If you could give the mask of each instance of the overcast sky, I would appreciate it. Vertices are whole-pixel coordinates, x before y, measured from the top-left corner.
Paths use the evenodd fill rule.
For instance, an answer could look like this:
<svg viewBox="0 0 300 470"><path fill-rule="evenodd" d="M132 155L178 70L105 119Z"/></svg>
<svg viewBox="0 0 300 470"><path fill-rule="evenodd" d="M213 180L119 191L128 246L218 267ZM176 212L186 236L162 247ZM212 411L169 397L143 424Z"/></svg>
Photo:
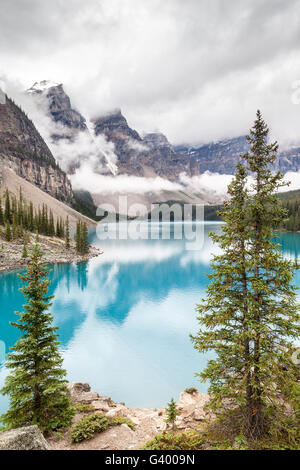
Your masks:
<svg viewBox="0 0 300 470"><path fill-rule="evenodd" d="M198 143L246 133L254 119L256 109L260 107L274 135L283 145L300 142L300 94L292 86L300 86L300 0L74 0L0 0L0 80L9 82L7 91L17 88L28 88L36 81L48 79L63 83L75 106L88 117L94 117L111 108L121 107L131 126L142 132L158 130L164 132L172 143Z"/></svg>

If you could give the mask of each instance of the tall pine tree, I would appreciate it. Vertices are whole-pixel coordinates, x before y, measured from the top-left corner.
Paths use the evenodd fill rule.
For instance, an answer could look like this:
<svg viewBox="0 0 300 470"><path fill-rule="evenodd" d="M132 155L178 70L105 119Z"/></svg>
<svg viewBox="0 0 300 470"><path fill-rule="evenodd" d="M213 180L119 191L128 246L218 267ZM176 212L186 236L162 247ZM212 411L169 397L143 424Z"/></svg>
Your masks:
<svg viewBox="0 0 300 470"><path fill-rule="evenodd" d="M39 247L36 243L33 250L30 264L27 273L19 276L26 284L21 290L27 299L27 303L24 307L24 312L16 312L20 317L18 321L10 323L21 331L22 335L13 348L13 352L9 354L6 366L11 372L6 379L5 384L0 393L10 396L10 408L5 414L1 416L1 420L7 429L33 424L37 424L43 432L49 432L70 425L74 412L66 389L66 373L62 366L62 359L58 350L58 328L53 326L53 318L48 309L51 305L52 296L47 295L50 281L47 276L48 272L41 259L42 255Z"/></svg>
<svg viewBox="0 0 300 470"><path fill-rule="evenodd" d="M5 207L4 218L6 222L10 223L12 222L11 207L10 198L9 194L8 189L6 189L5 196Z"/></svg>
<svg viewBox="0 0 300 470"><path fill-rule="evenodd" d="M78 221L76 225L75 239L76 245L76 250L78 254L84 255L88 253L89 252L88 233L88 229L86 223L79 221Z"/></svg>
<svg viewBox="0 0 300 470"><path fill-rule="evenodd" d="M273 230L281 224L286 215L280 204L277 194L278 188L283 185L282 173L272 173L271 166L275 161L278 145L267 143L268 129L258 110L256 120L248 138L251 151L243 156L244 164L238 164L236 175L228 190L231 199L226 203L222 216L226 223L220 235L212 234L213 239L222 248L222 253L213 259L212 266L211 282L207 290L207 296L197 308L200 314L199 323L203 327L193 339L195 348L202 352L215 349L216 358L209 361L205 370L199 374L202 379L210 381L209 392L211 396L210 405L217 415L230 417L234 413L234 425L250 439L261 439L265 434L286 431L292 439L295 432L298 385L295 367L292 361L293 342L299 335L299 308L296 302L296 289L293 284L295 264L291 261L284 259L279 246L274 240ZM251 188L246 189L246 177L251 172L254 182ZM287 402L294 413L287 414Z"/></svg>
<svg viewBox="0 0 300 470"><path fill-rule="evenodd" d="M4 215L2 207L2 201L0 196L0 225L4 225Z"/></svg>
<svg viewBox="0 0 300 470"><path fill-rule="evenodd" d="M70 235L69 222L69 218L67 215L65 230L65 243L66 249L70 249Z"/></svg>

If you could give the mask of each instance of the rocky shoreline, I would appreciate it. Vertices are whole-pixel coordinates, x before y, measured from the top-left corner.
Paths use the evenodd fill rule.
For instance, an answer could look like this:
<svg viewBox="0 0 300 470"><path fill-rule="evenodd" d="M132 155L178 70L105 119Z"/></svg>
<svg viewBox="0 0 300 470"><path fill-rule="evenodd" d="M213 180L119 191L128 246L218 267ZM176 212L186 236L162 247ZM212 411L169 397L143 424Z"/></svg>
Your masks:
<svg viewBox="0 0 300 470"><path fill-rule="evenodd" d="M66 249L64 240L45 236L39 235L39 240L38 242L43 252L43 259L45 263L53 264L60 263L68 263L85 261L102 254L104 252L93 246L91 246L88 254L83 256L76 253L75 244L72 240L70 243L70 249ZM0 245L0 272L5 271L10 271L23 268L27 266L30 260L29 256L26 258L22 258L23 244L17 241L9 242L1 240ZM29 254L35 240L35 236L31 236L30 242L27 245L27 250Z"/></svg>
<svg viewBox="0 0 300 470"><path fill-rule="evenodd" d="M70 391L71 399L74 404L88 405L94 408L90 413L100 413L112 418L119 416L129 419L134 425L134 431L125 423L97 434L92 439L86 440L76 444L71 444L70 439L70 433L72 428L86 413L78 411L74 418L71 428L63 432L62 436L52 436L47 439L48 444L52 450L138 450L149 440L153 438L167 429L166 418L167 417L165 409L151 409L129 408L123 403L116 403L109 397L101 396L96 392L91 391L89 383L70 383L68 387ZM195 390L191 392L184 391L180 395L177 404L179 415L176 420L176 427L178 431L201 430L205 424L206 420L210 418L205 406L209 399L208 395L200 393Z"/></svg>
<svg viewBox="0 0 300 470"><path fill-rule="evenodd" d="M116 403L109 397L100 395L96 392L92 392L88 383L69 383L68 387L71 399L77 411L70 428L63 430L45 438L36 425L14 429L0 434L0 450L135 450L139 450L148 441L168 429L166 422L167 415L165 409L151 409L129 408L123 403ZM176 431L182 432L195 430L199 431L203 430L208 420L212 418L205 406L209 399L208 395L200 393L195 389L191 387L180 394L177 404L179 415L176 420ZM110 419L119 419L121 423L94 435L91 439L87 439L77 443L71 443L71 431L82 418L100 413ZM204 444L201 449L209 450L211 446Z"/></svg>

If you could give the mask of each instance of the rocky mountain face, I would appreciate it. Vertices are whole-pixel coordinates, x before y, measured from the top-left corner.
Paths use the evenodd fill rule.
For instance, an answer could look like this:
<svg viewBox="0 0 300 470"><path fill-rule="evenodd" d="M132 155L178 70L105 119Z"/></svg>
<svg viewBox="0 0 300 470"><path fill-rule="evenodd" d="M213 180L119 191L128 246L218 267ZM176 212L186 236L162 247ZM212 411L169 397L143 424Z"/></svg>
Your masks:
<svg viewBox="0 0 300 470"><path fill-rule="evenodd" d="M143 139L135 130L130 128L125 118L119 109L114 112L99 118L94 121L94 129L96 135L105 135L106 139L114 144L115 153L118 158L117 165L118 169L118 173L123 173L140 176L153 176L157 175L172 180L176 179L180 173L184 171L189 174L189 158L176 152L163 134L159 133L146 134Z"/></svg>
<svg viewBox="0 0 300 470"><path fill-rule="evenodd" d="M86 120L78 111L72 108L71 102L69 97L65 92L62 84L58 84L45 80L44 81L35 83L31 88L27 90L27 93L38 98L40 96L46 97L49 103L49 110L54 121L65 127L67 131L72 131L68 133L52 135L54 139L65 138L70 138L79 131L87 131Z"/></svg>
<svg viewBox="0 0 300 470"><path fill-rule="evenodd" d="M95 131L96 135L99 135L100 133L105 134L108 140L116 141L117 144L118 139L122 139L126 140L131 139L141 142L142 140L138 133L134 130L129 127L126 119L122 114L120 109L118 109L104 116L100 117L94 121Z"/></svg>
<svg viewBox="0 0 300 470"><path fill-rule="evenodd" d="M180 173L184 172L191 176L190 161L185 155L175 151L173 147L164 134L158 133L145 134L144 141L149 149L149 165L154 168L156 173L161 176L172 180L177 178Z"/></svg>
<svg viewBox="0 0 300 470"><path fill-rule="evenodd" d="M99 117L93 121L95 137L101 135L105 137L106 140L114 145L114 152L118 159L117 166L117 173L124 173L142 175L143 171L142 160L139 159L139 155L143 155L147 149L142 145L142 140L137 132L129 127L127 122L120 110L115 110L115 111L104 116Z"/></svg>
<svg viewBox="0 0 300 470"><path fill-rule="evenodd" d="M68 162L62 162L67 173L71 175L80 167L83 162L88 160L91 155L97 155L99 165L99 169L95 168L95 172L99 171L105 173L105 171L112 173L114 168L111 168L105 156L98 147L94 139L93 131L88 128L85 118L76 110L72 106L70 97L64 92L63 85L47 80L36 83L26 91L35 101L35 103L42 113L46 113L50 115L54 125L48 130L50 134L50 139L49 143L54 152L60 144L65 145L64 151L67 149L69 144L73 144L72 151L69 153ZM72 152L72 158L69 157Z"/></svg>
<svg viewBox="0 0 300 470"><path fill-rule="evenodd" d="M52 135L52 140L67 139L74 139L81 133L85 133L90 142L87 154L78 154L69 164L67 171L71 174L79 167L81 162L85 161L89 158L89 154L96 154L99 165L93 169L103 173L106 167L109 174L126 174L140 176L161 176L174 181L183 170L190 175L189 164L189 157L177 153L164 135L159 133L151 133L142 138L137 131L131 128L119 108L94 120L92 128L87 127L85 118L77 111L72 108L70 98L65 92L62 85L47 80L34 84L27 92L37 100L41 98L47 100L48 109L54 121L62 125L60 134ZM113 145L113 152L118 162L113 162L111 158L96 145L95 140L98 136L104 136L106 141Z"/></svg>
<svg viewBox="0 0 300 470"><path fill-rule="evenodd" d="M47 98L50 112L54 121L62 125L63 131L61 135L53 135L53 140L65 138L71 139L82 132L89 136L91 153L97 156L96 160L99 164L95 166L95 172L115 174L125 174L149 177L159 176L176 182L180 174L184 173L188 176L200 175L207 171L214 173L227 174L233 174L241 154L248 152L249 148L245 135L195 147L185 145L173 147L162 133L150 133L142 137L138 132L130 127L122 112L118 109L99 117L93 121L93 129L87 126L85 118L77 111L72 108L71 102L62 85L47 81L42 81L33 85L27 92L36 97L42 96ZM300 148L293 148L280 153L275 167L285 173L289 171L298 171L300 167ZM94 141L99 136L103 136L108 143L112 144L114 156L112 160ZM68 170L69 174L73 172L80 166L81 162L89 158L89 155L80 154L74 157L76 161L73 161Z"/></svg>
<svg viewBox="0 0 300 470"><path fill-rule="evenodd" d="M96 135L104 134L108 141L113 142L118 160L117 164L119 172L141 176L153 176L157 175L175 182L181 173L185 173L189 176L200 175L207 171L214 173L227 174L234 174L236 167L241 155L249 151L249 146L245 136L241 136L195 147L181 146L173 147L162 133L153 133L147 134L142 138L135 130L131 129L122 113L119 111L95 120L95 131ZM280 152L274 170L280 170L284 173L290 171L297 172L300 168L300 147Z"/></svg>
<svg viewBox="0 0 300 470"><path fill-rule="evenodd" d="M176 152L190 159L191 174L200 174L206 171L223 174L234 174L237 163L240 161L240 155L249 152L249 145L244 135L236 138L224 140L216 143L212 143L198 147L179 146L175 148ZM275 164L275 170L279 170L285 173L289 171L297 172L300 168L300 147L280 152Z"/></svg>
<svg viewBox="0 0 300 470"><path fill-rule="evenodd" d="M88 129L85 118L77 111L72 108L70 97L64 92L63 85L45 80L41 82L37 82L26 92L36 99L46 98L48 103L48 109L54 121L62 125L64 129L58 134L51 135L53 140L64 139L73 139L81 132L86 133L86 137L90 139L89 153L98 154L99 168L95 168L95 172L102 171L106 166L109 174L125 174L141 176L160 176L174 181L182 171L190 174L189 157L177 153L164 135L159 133L151 133L142 138L137 131L131 128L119 108L103 116L99 117L93 121L93 129ZM114 153L118 162L111 162L109 156L95 145L94 137L103 136L107 142L113 144ZM79 167L81 162L87 159L88 155L80 154L69 165L68 172L72 173Z"/></svg>
<svg viewBox="0 0 300 470"><path fill-rule="evenodd" d="M6 98L5 103L0 104L0 167L7 166L13 169L15 173L56 198L69 203L73 200L73 195L71 185L66 175L58 166L51 152L32 122L22 110L10 99Z"/></svg>
<svg viewBox="0 0 300 470"><path fill-rule="evenodd" d="M235 170L236 165L240 158L240 155L247 152L249 148L245 135L237 138L221 141L217 143L211 143L198 147L178 146L175 148L176 152L186 156L190 160L191 172L197 175L207 171L224 174L233 174Z"/></svg>
<svg viewBox="0 0 300 470"><path fill-rule="evenodd" d="M296 147L280 152L280 153L278 161L276 163L277 168L284 173L291 171L295 172L300 170L300 147Z"/></svg>

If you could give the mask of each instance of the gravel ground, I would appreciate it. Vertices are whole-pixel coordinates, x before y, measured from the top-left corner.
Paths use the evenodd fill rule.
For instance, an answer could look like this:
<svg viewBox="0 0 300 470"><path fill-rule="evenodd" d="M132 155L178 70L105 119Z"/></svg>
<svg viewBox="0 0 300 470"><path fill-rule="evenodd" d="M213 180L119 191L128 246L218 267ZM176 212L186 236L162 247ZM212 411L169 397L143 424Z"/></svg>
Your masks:
<svg viewBox="0 0 300 470"><path fill-rule="evenodd" d="M39 244L43 252L43 258L46 263L67 263L84 261L100 255L102 251L94 247L90 247L89 254L82 256L77 254L75 248L75 243L71 242L70 250L66 249L64 240L39 235ZM7 242L2 240L0 243L0 271L6 271L18 269L28 265L30 258L22 258L23 243L15 241L13 242ZM35 240L35 236L31 236L31 240L27 247L28 254L29 254Z"/></svg>

